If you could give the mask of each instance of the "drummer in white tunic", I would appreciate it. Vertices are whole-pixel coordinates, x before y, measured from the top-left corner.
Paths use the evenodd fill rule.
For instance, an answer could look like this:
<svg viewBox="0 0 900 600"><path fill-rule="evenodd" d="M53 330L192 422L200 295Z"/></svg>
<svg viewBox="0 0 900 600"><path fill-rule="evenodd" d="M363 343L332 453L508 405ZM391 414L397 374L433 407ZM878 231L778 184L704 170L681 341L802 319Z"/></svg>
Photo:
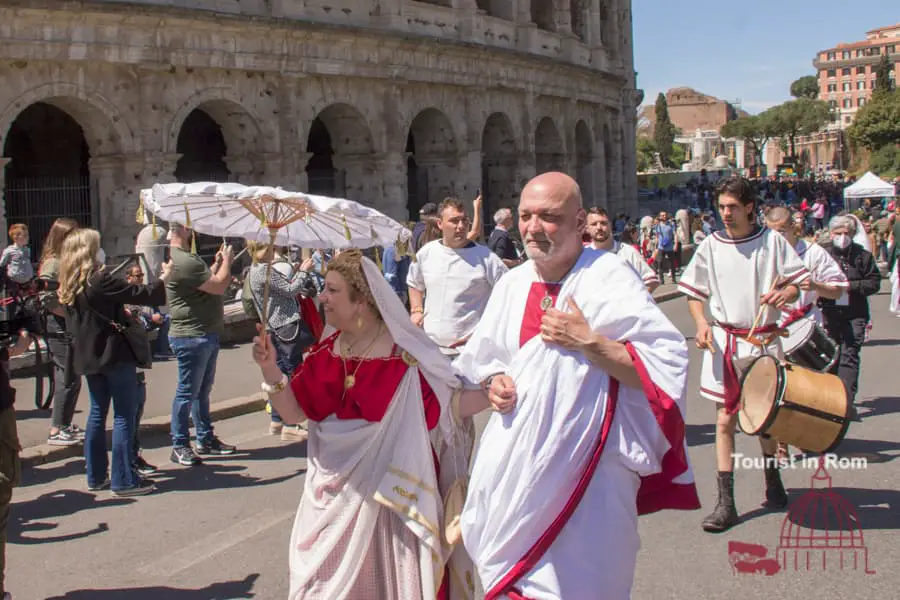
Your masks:
<svg viewBox="0 0 900 600"><path fill-rule="evenodd" d="M597 250L603 250L610 251L616 254L638 274L648 291L652 293L660 284L659 278L652 268L647 264L637 250L627 243L618 242L613 238L611 225L608 214L602 207L593 207L588 210L586 228L586 232L591 240L587 247Z"/></svg>
<svg viewBox="0 0 900 600"><path fill-rule="evenodd" d="M726 231L709 235L700 245L679 281L679 289L688 296L689 309L697 327L695 341L698 347L711 350L703 355L700 395L721 404L717 410L716 443L718 478L718 499L716 508L702 523L706 531L719 532L727 530L739 521L733 494L733 465L734 443L740 392L739 375L756 357L765 353L781 357L780 330L777 324L781 308L799 298L799 284L810 275L800 258L781 235L756 225L754 221L758 199L751 183L737 175L721 180L717 190L718 208ZM782 508L787 505L787 498L774 457L776 450L776 440L759 438L764 456L773 459L766 461L766 503L769 507ZM713 324L707 322L703 304L708 301Z"/></svg>
<svg viewBox="0 0 900 600"><path fill-rule="evenodd" d="M766 215L766 227L782 234L803 261L811 276L799 284L800 295L797 301L787 305L781 327L787 328L792 323L803 318L809 318L822 325L822 315L816 301L819 297L837 300L850 287L847 278L837 263L826 250L817 244L798 238L798 232L802 226L802 219L798 222L787 208L778 206L771 209Z"/></svg>

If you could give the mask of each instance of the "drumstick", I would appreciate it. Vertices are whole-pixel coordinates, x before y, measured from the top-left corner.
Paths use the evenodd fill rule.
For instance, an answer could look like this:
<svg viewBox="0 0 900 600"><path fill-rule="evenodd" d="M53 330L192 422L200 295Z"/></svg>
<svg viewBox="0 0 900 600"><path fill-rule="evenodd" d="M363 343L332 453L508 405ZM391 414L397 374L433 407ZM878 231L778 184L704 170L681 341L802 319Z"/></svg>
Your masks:
<svg viewBox="0 0 900 600"><path fill-rule="evenodd" d="M768 306L767 304L762 304L758 311L757 315L747 336L747 338L752 338L753 334L759 323ZM775 290L779 282L777 275L771 286L768 293L770 293Z"/></svg>

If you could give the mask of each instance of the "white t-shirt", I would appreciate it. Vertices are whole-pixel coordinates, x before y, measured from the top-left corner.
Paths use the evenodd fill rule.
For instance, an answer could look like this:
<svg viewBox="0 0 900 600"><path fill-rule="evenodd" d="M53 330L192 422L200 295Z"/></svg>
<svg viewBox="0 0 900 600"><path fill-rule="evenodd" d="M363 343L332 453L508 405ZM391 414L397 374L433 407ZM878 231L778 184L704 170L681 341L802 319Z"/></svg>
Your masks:
<svg viewBox="0 0 900 600"><path fill-rule="evenodd" d="M470 336L480 319L495 284L508 270L500 258L485 246L473 243L461 249L452 249L445 246L441 240L435 240L423 246L418 252L408 271L407 286L426 293L424 307L424 331L440 346L448 347Z"/></svg>
<svg viewBox="0 0 900 600"><path fill-rule="evenodd" d="M616 254L638 274L646 287L654 283L658 284L659 280L657 275L634 247L629 244L623 244L616 241L613 245L612 252ZM597 250L601 250L592 241L587 247Z"/></svg>

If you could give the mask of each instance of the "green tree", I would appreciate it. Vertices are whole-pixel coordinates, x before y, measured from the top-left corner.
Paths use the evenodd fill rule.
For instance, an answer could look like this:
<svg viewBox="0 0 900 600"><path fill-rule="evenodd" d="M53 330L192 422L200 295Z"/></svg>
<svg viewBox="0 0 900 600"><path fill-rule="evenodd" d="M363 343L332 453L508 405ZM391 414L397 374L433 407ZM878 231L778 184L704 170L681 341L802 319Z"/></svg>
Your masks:
<svg viewBox="0 0 900 600"><path fill-rule="evenodd" d="M639 172L647 172L653 165L654 161L653 156L655 152L655 146L653 140L646 137L638 137L636 146L637 154L637 168Z"/></svg>
<svg viewBox="0 0 900 600"><path fill-rule="evenodd" d="M744 141L752 150L756 158L756 163L761 166L764 162L763 157L764 147L769 140L776 135L775 129L770 116L764 113L759 115L753 115L726 122L720 131L721 135L727 138L736 138Z"/></svg>
<svg viewBox="0 0 900 600"><path fill-rule="evenodd" d="M655 115L654 138L655 147L659 153L661 162L664 167L671 166L671 152L676 133L676 129L670 119L668 112L667 101L664 93L659 93L655 105Z"/></svg>
<svg viewBox="0 0 900 600"><path fill-rule="evenodd" d="M891 178L900 176L900 146L894 145L886 145L871 154L869 161L869 168L878 175L885 178Z"/></svg>
<svg viewBox="0 0 900 600"><path fill-rule="evenodd" d="M893 89L894 85L890 76L893 66L886 52L882 56L875 70L876 76L875 89L873 93L873 98L885 93L889 93Z"/></svg>
<svg viewBox="0 0 900 600"><path fill-rule="evenodd" d="M900 144L900 89L873 95L872 100L857 111L853 124L848 128L848 134L853 142L871 151L875 151L887 146Z"/></svg>
<svg viewBox="0 0 900 600"><path fill-rule="evenodd" d="M796 80L791 84L790 91L791 95L796 98L807 98L815 100L819 95L819 87L818 78L813 75L807 75Z"/></svg>
<svg viewBox="0 0 900 600"><path fill-rule="evenodd" d="M765 118L771 120L772 130L775 134L787 139L791 157L796 159L796 138L800 136L814 133L833 120L832 112L827 102L805 98L798 98L773 107L764 112Z"/></svg>

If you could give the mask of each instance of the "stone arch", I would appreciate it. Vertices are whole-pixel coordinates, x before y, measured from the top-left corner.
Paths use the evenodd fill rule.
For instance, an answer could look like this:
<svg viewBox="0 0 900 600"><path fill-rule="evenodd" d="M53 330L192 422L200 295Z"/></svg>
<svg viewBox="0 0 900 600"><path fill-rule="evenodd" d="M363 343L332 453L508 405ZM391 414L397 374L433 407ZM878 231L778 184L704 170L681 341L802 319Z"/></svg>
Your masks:
<svg viewBox="0 0 900 600"><path fill-rule="evenodd" d="M589 11L590 4L588 0L566 0L569 2L571 25L572 32L583 42L588 42L588 25L590 12Z"/></svg>
<svg viewBox="0 0 900 600"><path fill-rule="evenodd" d="M36 256L53 221L60 215L72 216L85 226L97 226L110 184L108 176L98 183L95 159L135 152L137 141L119 110L100 95L88 92L81 86L63 82L39 85L28 90L9 103L0 113L0 155L6 158L0 160L3 205L0 211L0 229L5 230L5 223L11 219L29 225L32 249Z"/></svg>
<svg viewBox="0 0 900 600"><path fill-rule="evenodd" d="M410 124L406 142L407 164L407 204L410 220L417 220L419 210L426 202L438 202L444 198L453 194L454 181L458 179L459 169L457 136L447 115L435 108L430 107L422 110L413 118Z"/></svg>
<svg viewBox="0 0 900 600"><path fill-rule="evenodd" d="M372 169L371 163L375 147L371 131L362 113L350 104L342 103L333 103L321 110L313 120L308 130L306 149L309 159L306 166L309 192L332 196L349 196L361 193L367 176Z"/></svg>
<svg viewBox="0 0 900 600"><path fill-rule="evenodd" d="M565 150L562 138L552 118L544 117L539 121L535 131L535 167L537 175L550 171L565 171Z"/></svg>
<svg viewBox="0 0 900 600"><path fill-rule="evenodd" d="M13 123L24 110L35 103L44 103L58 108L73 118L82 128L92 157L124 153L137 152L139 143L119 110L101 95L85 91L83 86L62 82L57 82L37 86L26 91L7 105L0 115L0 148L5 143L5 139Z"/></svg>
<svg viewBox="0 0 900 600"><path fill-rule="evenodd" d="M165 152L172 153L176 151L179 136L186 120L196 110L201 110L219 125L227 148L227 156L232 157L244 157L257 152L278 152L278 136L270 133L264 135L262 128L262 120L242 103L235 95L231 88L208 88L186 100L178 109L173 117L165 143Z"/></svg>
<svg viewBox="0 0 900 600"><path fill-rule="evenodd" d="M555 16L556 10L556 0L531 0L530 10L531 12L531 20L536 24L538 28L548 31L556 31L556 20Z"/></svg>
<svg viewBox="0 0 900 600"><path fill-rule="evenodd" d="M596 205L596 199L594 193L594 163L593 136L587 123L582 119L576 123L575 132L575 176L581 190L584 204L589 206Z"/></svg>
<svg viewBox="0 0 900 600"><path fill-rule="evenodd" d="M514 127L509 117L504 112L494 112L487 117L482 132L482 186L483 204L485 215L491 216L498 208L515 206L517 197L516 184L516 170L518 163L518 153Z"/></svg>

